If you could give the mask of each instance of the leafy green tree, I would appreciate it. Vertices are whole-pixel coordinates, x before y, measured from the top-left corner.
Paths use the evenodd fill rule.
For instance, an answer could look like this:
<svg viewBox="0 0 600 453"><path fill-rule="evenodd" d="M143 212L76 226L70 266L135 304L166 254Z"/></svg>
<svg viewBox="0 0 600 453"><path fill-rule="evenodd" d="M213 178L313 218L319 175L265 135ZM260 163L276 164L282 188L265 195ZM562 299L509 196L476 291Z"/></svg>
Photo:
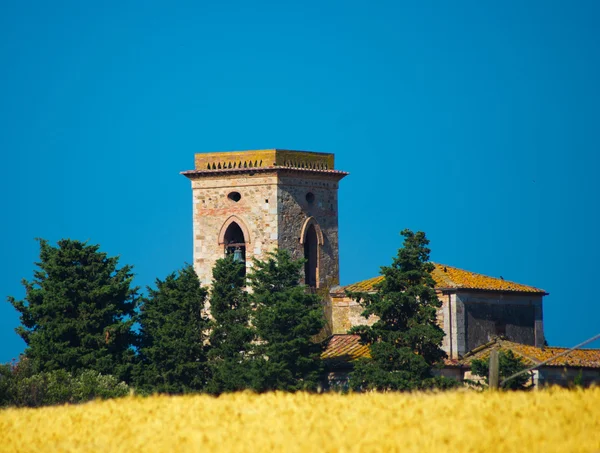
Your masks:
<svg viewBox="0 0 600 453"><path fill-rule="evenodd" d="M520 357L515 356L511 350L500 350L498 355L499 369L499 379L500 381L514 374L527 368L527 366ZM502 389L509 390L523 390L527 389L530 382L530 375L526 373L507 381L503 384ZM489 384L489 357L485 359L476 359L471 362L471 370L473 374L485 378L486 384Z"/></svg>
<svg viewBox="0 0 600 453"><path fill-rule="evenodd" d="M270 254L265 261L254 260L253 269L249 276L252 292L250 296L254 312L252 323L256 328L258 339L256 347L259 360L255 361L256 379L253 386L256 391L279 390L291 391L315 389L318 384L322 369L319 357L319 347L312 340L325 324L323 307L317 296L307 292L307 288L299 283L304 264L303 260L294 261L285 249Z"/></svg>
<svg viewBox="0 0 600 453"><path fill-rule="evenodd" d="M104 374L112 374L121 379L128 380L136 356L132 347L136 338L132 328L138 288L132 286L133 275L131 266L118 267L118 257L109 257L99 250L99 246L69 239L60 240L57 247L51 246L46 240L38 239L40 246L40 258L32 281L23 280L26 292L25 300L7 299L19 313L22 325L15 330L26 341L25 357L29 360L35 373L62 369L73 374L84 369L91 369Z"/></svg>
<svg viewBox="0 0 600 453"><path fill-rule="evenodd" d="M429 242L423 232L414 233L409 230L403 230L404 243L390 266L381 268L381 273L385 278L377 285L374 293L359 292L347 294L359 302L364 308L362 315L367 318L374 315L379 319L371 326L358 326L351 329L350 333L360 334L362 343L369 344L372 358L359 360L350 376L350 387L356 390L407 390L451 386L456 382L442 378L432 378L431 369L446 356L440 346L445 332L437 325L437 310L441 305L434 288L435 283L431 275L434 265L428 261L430 250L427 246Z"/></svg>
<svg viewBox="0 0 600 453"><path fill-rule="evenodd" d="M35 407L60 404L85 402L98 398L104 399L124 396L129 393L129 387L123 382L119 382L114 376L101 374L92 370L85 370L75 376L64 370L56 370L34 374L30 362L27 358L23 358L18 362L0 365L0 406Z"/></svg>
<svg viewBox="0 0 600 453"><path fill-rule="evenodd" d="M239 391L250 387L252 367L251 363L253 346L252 342L255 337L254 330L249 323L251 311L247 293L245 287L244 264L233 260L233 254L229 254L226 258L218 260L213 270L213 278L210 296L210 310L212 318L210 325L210 349L208 353L209 373L210 377L205 390L210 393L217 394L224 392Z"/></svg>
<svg viewBox="0 0 600 453"><path fill-rule="evenodd" d="M207 294L207 289L203 288L192 266L188 265L176 273L169 274L164 281L156 280L156 289L148 288L149 297L143 301L138 319L140 324L140 346L139 351L141 359L140 368L136 374L136 381L141 390L148 392L181 393L201 390L205 384L207 376L206 345L208 320L203 313Z"/></svg>

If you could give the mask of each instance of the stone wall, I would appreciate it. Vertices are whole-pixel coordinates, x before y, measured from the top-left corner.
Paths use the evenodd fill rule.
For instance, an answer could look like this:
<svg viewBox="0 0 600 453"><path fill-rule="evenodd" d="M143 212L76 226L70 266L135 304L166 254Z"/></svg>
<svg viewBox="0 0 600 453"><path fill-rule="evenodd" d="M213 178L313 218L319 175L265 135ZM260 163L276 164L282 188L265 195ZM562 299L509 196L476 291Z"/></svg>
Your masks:
<svg viewBox="0 0 600 453"><path fill-rule="evenodd" d="M344 295L340 295L332 294L330 301L331 307L329 311L331 318L331 323L333 334L346 334L351 327L362 325L371 325L379 319L372 315L368 320L361 315L364 310L364 308L354 300ZM456 321L456 316L450 316L450 310L456 310L452 307L451 302L456 295L449 293L444 293L441 291L437 291L438 297L443 304L437 311L437 320L438 324L444 331L445 335L442 344L442 349L452 358L457 358ZM451 322L453 326L451 336Z"/></svg>
<svg viewBox="0 0 600 453"><path fill-rule="evenodd" d="M451 301L454 294L437 291L438 299L442 302L442 306L437 311L437 321L439 326L443 329L445 334L442 343L442 349L447 353L449 358L456 358L456 336L454 333L456 330L456 322L451 313L452 307Z"/></svg>
<svg viewBox="0 0 600 453"><path fill-rule="evenodd" d="M496 336L501 335L511 341L541 347L544 343L542 311L542 295L530 294L511 294L495 292L457 292L455 315L457 324L457 344L458 354L462 355L482 344L486 343Z"/></svg>
<svg viewBox="0 0 600 453"><path fill-rule="evenodd" d="M369 319L365 319L361 314L364 310L364 308L351 298L344 296L333 296L330 298L331 310L330 308L332 332L334 334L346 334L351 327L362 325L372 325L378 318L372 315Z"/></svg>
<svg viewBox="0 0 600 453"><path fill-rule="evenodd" d="M278 195L278 219L279 247L289 250L294 258L304 258L304 246L301 242L301 235L303 227L308 219L312 216L322 233L323 244L318 246L318 288L324 288L339 284L338 235L338 201L337 196L338 186L337 177L332 177L325 174L304 174L300 176L281 174L279 178ZM315 197L311 202L306 199L309 192Z"/></svg>
<svg viewBox="0 0 600 453"><path fill-rule="evenodd" d="M539 374L536 376L537 380L536 384L541 387L556 385L564 387L568 387L573 386L576 381L580 379L583 386L587 387L593 384L598 385L600 384L600 369L587 368L559 367L551 367L547 366L539 368Z"/></svg>
<svg viewBox="0 0 600 453"><path fill-rule="evenodd" d="M542 311L542 296L527 294L506 294L490 292L473 293L444 291L437 291L442 306L437 312L437 320L445 335L441 346L451 359L456 359L476 347L489 341L498 334L497 323L505 325L504 335L510 340L520 343L542 346L544 342ZM352 326L363 325L371 325L378 319L374 316L367 320L361 316L363 309L357 302L343 295L331 294L331 326L334 334L345 334Z"/></svg>
<svg viewBox="0 0 600 453"><path fill-rule="evenodd" d="M325 173L304 173L298 176L274 169L272 173L245 173L205 175L192 181L193 199L194 267L203 285L209 285L212 279L212 269L217 259L224 257L224 245L219 242L219 234L231 216L246 232L246 266L251 268L252 258L264 259L267 253L279 247L289 250L294 258L304 258L304 246L301 242L302 229L311 216L320 230L323 239L318 248L318 279L320 288L337 285L339 280L337 196L339 176ZM231 192L239 192L241 198L237 202L227 197ZM315 197L310 203L306 197L309 192Z"/></svg>
<svg viewBox="0 0 600 453"><path fill-rule="evenodd" d="M224 245L219 243L219 234L224 224L232 215L242 222L242 229L246 228L249 234L246 240L246 257L247 267L251 266L252 258L263 259L266 252L276 249L278 236L277 193L278 184L277 173L240 174L206 176L192 181L193 201L194 267L203 285L209 285L212 280L212 269L217 259L222 258L225 252ZM228 198L228 194L234 191L240 192L241 198L238 203Z"/></svg>

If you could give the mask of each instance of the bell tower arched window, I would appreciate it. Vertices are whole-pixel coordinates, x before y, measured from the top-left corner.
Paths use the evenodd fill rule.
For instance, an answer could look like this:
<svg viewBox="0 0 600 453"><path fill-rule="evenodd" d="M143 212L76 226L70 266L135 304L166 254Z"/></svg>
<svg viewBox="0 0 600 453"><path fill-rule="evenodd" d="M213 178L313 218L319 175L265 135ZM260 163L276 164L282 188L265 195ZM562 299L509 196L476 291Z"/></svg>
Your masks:
<svg viewBox="0 0 600 453"><path fill-rule="evenodd" d="M320 255L320 249L324 244L324 238L320 227L314 217L309 217L305 221L300 234L300 244L302 244L304 249L305 267L305 283L308 287L315 288L319 287L320 275L319 277Z"/></svg>
<svg viewBox="0 0 600 453"><path fill-rule="evenodd" d="M243 263L245 269L246 257L246 242L243 231L239 225L233 220L227 228L224 235L224 239L225 255L233 254L233 258L235 261Z"/></svg>
<svg viewBox="0 0 600 453"><path fill-rule="evenodd" d="M316 231L314 225L310 224L307 229L304 244L305 271L305 284L310 287L317 288L318 253L318 243Z"/></svg>

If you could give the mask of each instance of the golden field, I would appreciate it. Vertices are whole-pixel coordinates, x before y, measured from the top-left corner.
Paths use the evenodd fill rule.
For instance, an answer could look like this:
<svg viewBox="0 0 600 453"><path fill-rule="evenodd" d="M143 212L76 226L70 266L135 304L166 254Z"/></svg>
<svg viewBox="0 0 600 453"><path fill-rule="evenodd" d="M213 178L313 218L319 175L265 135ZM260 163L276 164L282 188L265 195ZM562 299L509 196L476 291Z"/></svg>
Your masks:
<svg viewBox="0 0 600 453"><path fill-rule="evenodd" d="M526 393L457 392L433 394L382 394L324 395L275 393L260 395L246 393L225 395L218 398L203 395L175 397L162 396L126 398L78 405L29 409L5 409L0 412L0 452L200 452L221 451L260 452L279 451L302 452L443 452L450 451L473 452L589 452L600 451L600 388L574 391L556 389Z"/></svg>

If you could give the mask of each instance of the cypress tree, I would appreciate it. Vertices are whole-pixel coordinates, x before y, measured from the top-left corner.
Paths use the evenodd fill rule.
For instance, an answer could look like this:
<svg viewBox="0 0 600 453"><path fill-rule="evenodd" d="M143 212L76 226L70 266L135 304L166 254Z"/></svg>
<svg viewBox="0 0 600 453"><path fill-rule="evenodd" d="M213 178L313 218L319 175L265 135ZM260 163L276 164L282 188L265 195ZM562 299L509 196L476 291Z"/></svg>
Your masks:
<svg viewBox="0 0 600 453"><path fill-rule="evenodd" d="M252 342L254 338L254 329L249 325L250 313L251 312L247 293L245 287L244 264L235 262L232 253L225 258L218 260L213 270L213 278L210 296L210 310L212 318L210 325L210 350L208 354L210 376L206 389L209 393L218 394L224 392L239 391L250 387L251 376Z"/></svg>
<svg viewBox="0 0 600 453"><path fill-rule="evenodd" d="M374 293L348 293L349 296L357 300L364 308L362 315L367 318L373 314L379 318L372 326L358 326L351 329L350 333L360 334L362 343L369 344L372 358L359 360L350 376L350 385L353 389L374 390L405 390L420 389L435 386L445 387L454 385L454 381L439 378L433 379L430 370L446 356L440 346L445 332L437 325L437 310L441 305L434 288L435 284L431 274L435 266L428 261L430 250L427 246L429 242L423 232L414 233L409 230L403 230L404 243L390 266L380 268L385 279L377 285Z"/></svg>
<svg viewBox="0 0 600 453"><path fill-rule="evenodd" d="M307 292L307 288L299 283L304 260L294 261L286 250L279 250L264 261L255 260L249 278L252 289L251 300L254 311L252 323L256 328L258 338L257 349L258 358L257 379L254 386L257 391L276 390L291 391L316 388L320 379L322 368L319 358L319 347L312 340L325 324L323 307L317 296Z"/></svg>
<svg viewBox="0 0 600 453"><path fill-rule="evenodd" d="M27 345L24 355L30 362L35 373L62 369L74 374L84 369L90 369L105 374L111 374L128 381L134 362L135 356L132 346L136 340L132 328L134 311L137 301L137 287L132 287L133 274L131 265L118 268L118 257L109 257L99 250L99 246L69 239L59 240L56 248L43 239L38 239L40 246L40 259L32 281L22 280L27 294L23 301L8 296L9 301L19 313L22 325L15 329Z"/></svg>
<svg viewBox="0 0 600 453"><path fill-rule="evenodd" d="M176 273L172 273L163 280L156 279L156 289L148 288L149 295L142 304L139 316L140 330L140 344L141 368L137 373L138 386L145 392L183 393L202 390L207 380L206 343L208 318L203 314L207 293L206 289L200 286L200 282L192 266L188 265Z"/></svg>

